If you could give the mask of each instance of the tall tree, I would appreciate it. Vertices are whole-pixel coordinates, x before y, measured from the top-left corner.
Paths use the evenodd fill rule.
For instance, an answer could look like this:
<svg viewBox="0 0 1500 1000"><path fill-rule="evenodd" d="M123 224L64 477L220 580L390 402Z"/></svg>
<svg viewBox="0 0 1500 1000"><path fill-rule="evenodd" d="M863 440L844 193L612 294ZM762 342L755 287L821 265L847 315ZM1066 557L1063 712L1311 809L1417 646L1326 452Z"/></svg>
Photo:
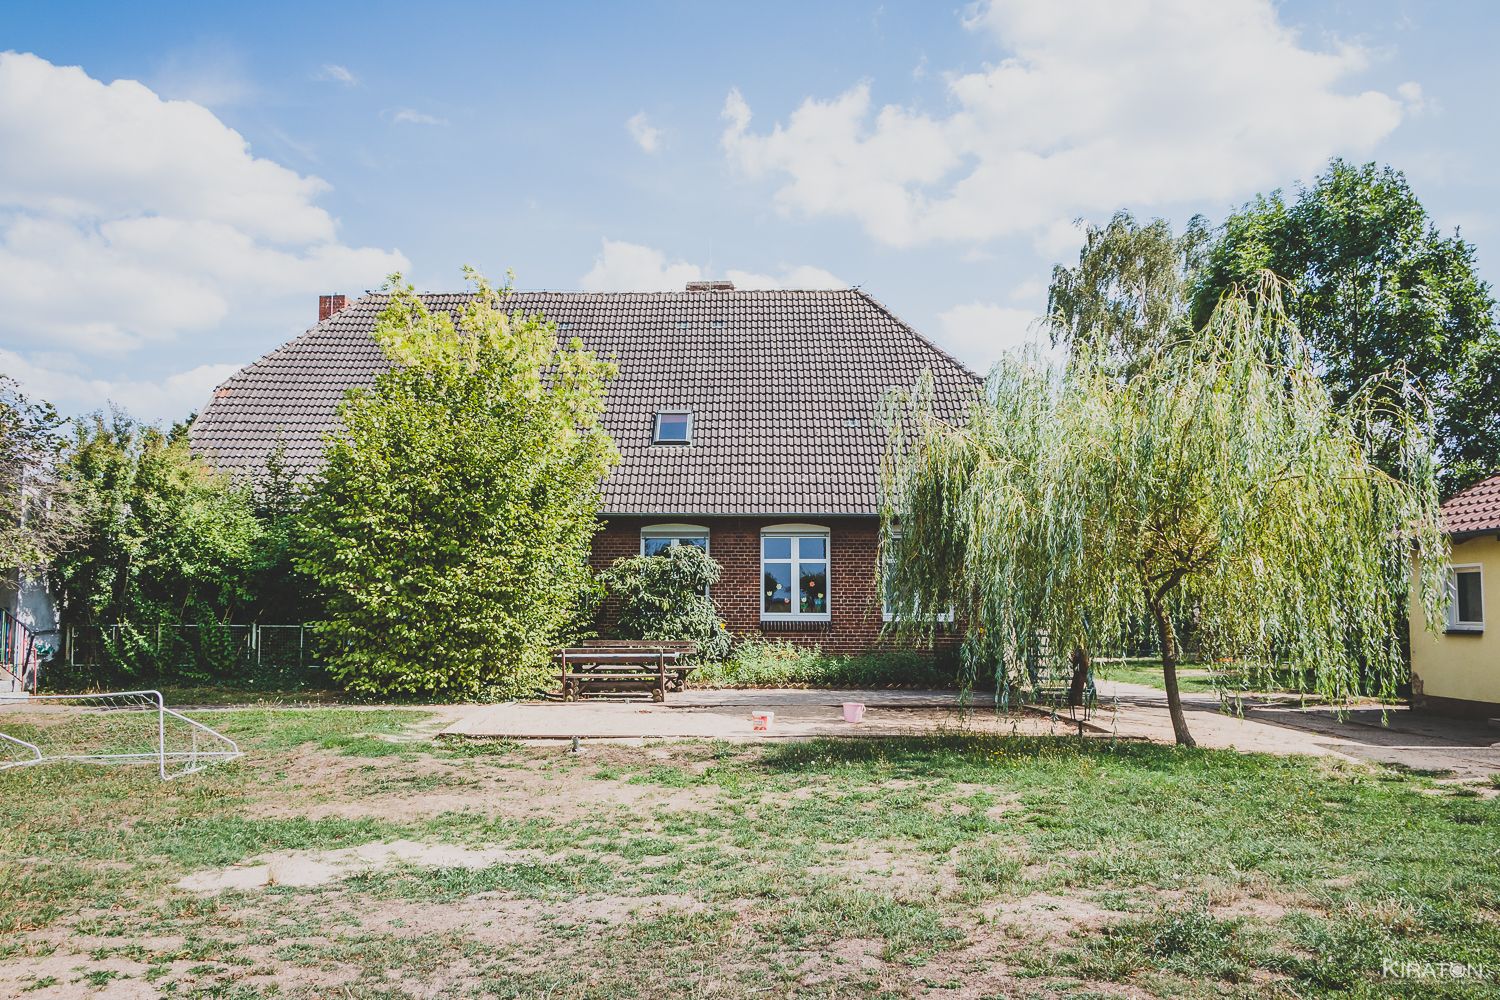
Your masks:
<svg viewBox="0 0 1500 1000"><path fill-rule="evenodd" d="M924 608L952 604L971 625L966 652L994 667L1001 686L1011 683L1041 634L1059 659L1075 649L1118 649L1133 623L1149 619L1158 631L1169 710L1178 743L1192 745L1175 672L1181 653L1174 623L1192 619L1207 653L1300 667L1324 697L1341 702L1368 684L1389 695L1403 675L1403 658L1389 624L1404 607L1413 551L1419 568L1420 597L1434 622L1441 606L1446 545L1438 528L1431 441L1409 407L1396 414L1382 413L1381 395L1408 396L1397 378L1336 404L1319 378L1313 353L1283 310L1274 284L1259 286L1254 301L1231 295L1196 329L1125 378L1104 352L1078 351L1063 372L1026 358L1004 360L991 377L988 396L962 428L936 420L917 393L894 429L885 475L885 524L901 526L886 584L897 614L912 619ZM1379 469L1368 455L1371 426L1400 427L1402 444L1393 470Z"/></svg>
<svg viewBox="0 0 1500 1000"><path fill-rule="evenodd" d="M0 572L39 569L72 538L77 526L69 496L57 479L57 464L66 441L61 418L50 404L29 398L12 379L0 373Z"/></svg>
<svg viewBox="0 0 1500 1000"><path fill-rule="evenodd" d="M1085 227L1085 242L1075 267L1055 266L1049 290L1047 320L1053 343L1077 354L1098 353L1123 375L1138 370L1161 350L1187 333L1190 327L1189 306L1193 292L1192 277L1201 264L1210 236L1205 220L1194 217L1180 236L1174 233L1169 223L1160 219L1142 225L1128 212L1120 211L1106 225Z"/></svg>
<svg viewBox="0 0 1500 1000"><path fill-rule="evenodd" d="M235 483L191 455L184 435L165 434L118 411L77 421L60 473L78 513L79 530L73 542L51 562L49 580L64 625L185 623L198 624L243 621L253 613L255 594L253 583L262 533L248 485Z"/></svg>
<svg viewBox="0 0 1500 1000"><path fill-rule="evenodd" d="M1495 300L1476 272L1476 249L1455 230L1450 236L1439 232L1402 172L1370 163L1359 167L1336 159L1310 187L1299 188L1290 200L1279 191L1255 199L1226 220L1193 283L1193 321L1203 324L1227 290L1237 286L1253 291L1264 269L1289 281L1288 310L1311 347L1316 363L1337 404L1352 398L1370 380L1403 365L1435 411L1443 490L1451 492L1500 469L1500 337L1495 324ZM1381 444L1381 460L1389 465L1399 444L1393 437ZM1405 401L1391 397L1385 402L1402 406Z"/></svg>
<svg viewBox="0 0 1500 1000"><path fill-rule="evenodd" d="M560 347L555 326L538 316L511 315L505 293L468 271L479 292L456 316L429 309L397 275L390 278L391 302L378 321L376 339L395 364L368 389L351 391L340 411L343 432L328 442L326 466L314 484L303 521L299 565L319 587L327 603L320 628L327 638L330 672L351 690L377 694L472 696L484 689L500 695L528 693L541 683L549 649L581 621L581 597L590 584L587 556L595 530L600 481L616 457L614 446L599 424L606 385L615 370L574 341Z"/></svg>

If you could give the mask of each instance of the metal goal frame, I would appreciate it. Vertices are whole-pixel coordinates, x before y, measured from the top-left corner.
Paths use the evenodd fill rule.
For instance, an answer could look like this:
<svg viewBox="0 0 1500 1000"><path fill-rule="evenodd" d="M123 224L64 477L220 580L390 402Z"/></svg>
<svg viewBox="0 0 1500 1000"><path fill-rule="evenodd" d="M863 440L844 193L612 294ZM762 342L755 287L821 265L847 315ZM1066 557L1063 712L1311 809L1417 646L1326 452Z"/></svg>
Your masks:
<svg viewBox="0 0 1500 1000"><path fill-rule="evenodd" d="M0 761L0 771L60 761L119 763L154 761L162 782L200 771L213 764L231 761L244 755L233 739L166 706L162 694L156 689L85 694L27 695L7 698L0 694L0 741L31 755L20 759ZM49 752L36 743L5 732L5 709L44 706L48 704L70 705L97 712L135 712L156 713L154 747L132 752L75 752ZM168 740L168 724L186 736L184 741ZM120 699L136 699L134 704L121 704ZM88 702L99 703L90 710Z"/></svg>

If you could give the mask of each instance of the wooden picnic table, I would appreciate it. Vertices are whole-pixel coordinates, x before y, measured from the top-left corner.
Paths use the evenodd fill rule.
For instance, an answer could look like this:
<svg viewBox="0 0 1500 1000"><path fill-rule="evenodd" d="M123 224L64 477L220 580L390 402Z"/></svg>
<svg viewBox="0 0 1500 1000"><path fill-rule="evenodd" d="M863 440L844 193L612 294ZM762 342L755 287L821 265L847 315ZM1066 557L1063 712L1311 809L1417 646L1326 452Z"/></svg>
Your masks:
<svg viewBox="0 0 1500 1000"><path fill-rule="evenodd" d="M587 692L648 691L654 702L663 702L668 690L681 691L694 665L684 661L697 652L697 644L692 642L637 640L592 640L577 646L558 649L554 653L554 661L559 667L563 701L574 701Z"/></svg>

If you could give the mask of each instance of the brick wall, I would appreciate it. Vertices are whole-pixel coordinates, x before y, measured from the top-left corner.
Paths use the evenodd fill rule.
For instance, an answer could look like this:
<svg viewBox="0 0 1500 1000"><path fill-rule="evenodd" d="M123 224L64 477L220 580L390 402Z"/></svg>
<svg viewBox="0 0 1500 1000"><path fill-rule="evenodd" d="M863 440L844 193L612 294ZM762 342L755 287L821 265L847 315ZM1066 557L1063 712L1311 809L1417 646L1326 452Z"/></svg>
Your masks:
<svg viewBox="0 0 1500 1000"><path fill-rule="evenodd" d="M723 575L710 593L724 621L737 637L758 636L819 645L829 652L858 653L883 643L880 635L883 623L877 589L878 519L873 517L825 519L708 517L680 518L608 517L604 528L595 538L591 559L594 569L602 569L619 557L639 554L641 528L657 524L687 522L709 527L709 554L722 565ZM827 527L830 538L829 581L830 622L761 622L760 535L762 528L791 520ZM606 607L600 629L607 635L612 616Z"/></svg>

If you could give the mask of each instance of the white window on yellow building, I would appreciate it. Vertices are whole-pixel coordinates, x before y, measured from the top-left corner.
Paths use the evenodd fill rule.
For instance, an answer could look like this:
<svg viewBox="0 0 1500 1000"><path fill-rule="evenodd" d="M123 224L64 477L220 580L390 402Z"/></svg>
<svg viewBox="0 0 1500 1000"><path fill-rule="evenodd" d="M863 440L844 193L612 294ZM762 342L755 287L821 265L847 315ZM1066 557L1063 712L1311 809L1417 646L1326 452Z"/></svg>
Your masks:
<svg viewBox="0 0 1500 1000"><path fill-rule="evenodd" d="M1452 631L1483 631L1484 624L1482 567L1476 564L1454 566L1450 572L1449 583L1448 629Z"/></svg>

